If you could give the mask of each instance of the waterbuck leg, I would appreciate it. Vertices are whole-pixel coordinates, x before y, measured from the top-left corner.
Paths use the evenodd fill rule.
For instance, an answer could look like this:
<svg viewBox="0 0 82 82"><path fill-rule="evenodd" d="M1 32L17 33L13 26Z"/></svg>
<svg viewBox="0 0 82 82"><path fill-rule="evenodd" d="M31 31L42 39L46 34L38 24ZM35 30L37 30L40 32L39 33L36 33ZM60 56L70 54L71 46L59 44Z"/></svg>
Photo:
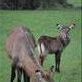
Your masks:
<svg viewBox="0 0 82 82"><path fill-rule="evenodd" d="M15 72L16 66L13 64L12 63L11 70L11 81L9 82L13 82L13 80L14 80L16 75Z"/></svg>
<svg viewBox="0 0 82 82"><path fill-rule="evenodd" d="M17 82L21 82L22 70L22 68L17 67Z"/></svg>
<svg viewBox="0 0 82 82"><path fill-rule="evenodd" d="M55 70L56 72L58 67L57 60L57 55L55 53Z"/></svg>
<svg viewBox="0 0 82 82"><path fill-rule="evenodd" d="M60 72L60 65L61 57L61 53L59 52L57 52L55 56L56 56L56 71L59 72Z"/></svg>
<svg viewBox="0 0 82 82"><path fill-rule="evenodd" d="M42 67L44 62L45 57L40 55L40 63Z"/></svg>
<svg viewBox="0 0 82 82"><path fill-rule="evenodd" d="M23 69L24 82L30 82L30 78Z"/></svg>
<svg viewBox="0 0 82 82"><path fill-rule="evenodd" d="M59 53L58 58L58 70L56 71L60 72L60 67L61 55Z"/></svg>

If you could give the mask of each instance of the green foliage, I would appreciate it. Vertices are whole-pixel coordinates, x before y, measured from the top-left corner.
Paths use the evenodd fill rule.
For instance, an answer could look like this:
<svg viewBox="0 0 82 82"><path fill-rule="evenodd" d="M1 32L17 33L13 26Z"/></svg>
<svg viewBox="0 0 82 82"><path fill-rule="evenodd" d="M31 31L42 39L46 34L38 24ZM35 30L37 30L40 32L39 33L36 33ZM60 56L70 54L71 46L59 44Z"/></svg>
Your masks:
<svg viewBox="0 0 82 82"><path fill-rule="evenodd" d="M0 9L13 9L11 10L15 9L13 10L19 9L17 10L28 9L32 9L32 10L40 8L38 9L50 9L54 8L54 9L59 7L60 9L61 7L68 8L73 8L73 5L69 3L72 1L68 0L0 0Z"/></svg>

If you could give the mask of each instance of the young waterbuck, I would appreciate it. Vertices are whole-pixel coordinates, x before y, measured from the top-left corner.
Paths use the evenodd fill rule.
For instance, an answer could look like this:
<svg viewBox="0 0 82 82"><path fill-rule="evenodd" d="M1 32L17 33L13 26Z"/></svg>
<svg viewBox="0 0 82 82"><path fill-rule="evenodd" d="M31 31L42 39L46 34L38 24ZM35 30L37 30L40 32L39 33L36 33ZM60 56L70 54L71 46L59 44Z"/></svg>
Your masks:
<svg viewBox="0 0 82 82"><path fill-rule="evenodd" d="M18 27L15 29L14 30L9 37L6 43L6 49L10 58L12 61L11 77L11 82L13 82L14 79L16 75L15 71L16 72L17 70L18 81L16 82L21 82L21 76L23 72L24 78L24 82L30 82L30 78L35 76L36 77L36 81L34 82L53 82L50 75L47 74L43 69L39 63L39 62L35 56L34 55L34 50L36 46L35 40L31 32L30 31L30 30L23 26L19 26L21 27ZM46 78L49 77L51 78Z"/></svg>
<svg viewBox="0 0 82 82"><path fill-rule="evenodd" d="M70 30L76 25L74 24L70 24L72 25L68 26L57 24L59 31L60 29L60 34L59 35L55 37L45 36L41 36L38 40L38 48L40 56L39 54L39 60L42 66L45 59L48 54L55 54L55 61L56 65L55 68L56 66L55 71L60 72L60 64L61 56L62 52L66 46L70 43L70 39L69 34Z"/></svg>

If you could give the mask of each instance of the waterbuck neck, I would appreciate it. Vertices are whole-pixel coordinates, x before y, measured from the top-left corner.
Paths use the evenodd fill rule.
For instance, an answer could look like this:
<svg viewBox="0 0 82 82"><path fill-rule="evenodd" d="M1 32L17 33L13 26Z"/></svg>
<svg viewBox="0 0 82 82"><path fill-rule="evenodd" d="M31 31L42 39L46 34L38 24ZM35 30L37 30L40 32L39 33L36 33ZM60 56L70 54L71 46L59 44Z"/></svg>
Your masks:
<svg viewBox="0 0 82 82"><path fill-rule="evenodd" d="M59 34L60 40L64 47L65 47L69 44L70 40L69 34L63 33L62 33L60 35Z"/></svg>

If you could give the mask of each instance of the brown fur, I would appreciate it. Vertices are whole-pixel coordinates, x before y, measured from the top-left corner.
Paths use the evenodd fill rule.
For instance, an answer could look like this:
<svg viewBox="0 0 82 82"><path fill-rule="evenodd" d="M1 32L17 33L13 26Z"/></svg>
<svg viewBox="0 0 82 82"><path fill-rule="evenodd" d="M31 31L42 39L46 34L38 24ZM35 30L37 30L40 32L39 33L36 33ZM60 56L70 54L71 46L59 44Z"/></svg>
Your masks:
<svg viewBox="0 0 82 82"><path fill-rule="evenodd" d="M72 25L68 27L69 26L62 26L58 25L59 27L60 29L61 27L60 31L61 29L59 36L54 37L46 36L42 36L38 39L38 43L40 47L40 53L39 60L42 66L45 59L48 54L55 54L56 70L58 72L60 72L59 65L60 67L61 54L64 49L70 42L69 33L70 29L75 25L73 23ZM42 53L41 44L43 44L45 49L44 53L43 51Z"/></svg>
<svg viewBox="0 0 82 82"><path fill-rule="evenodd" d="M11 34L6 43L6 49L8 53L8 54L11 59L13 63L17 68L21 68L24 69L25 73L26 71L27 76L31 78L31 77L36 76L36 70L40 70L41 75L45 82L49 82L46 78L47 75L46 74L42 67L40 65L37 59L36 57L35 59L34 52L35 46L36 46L34 37L32 36L31 32L27 31L29 30L24 27L18 27L20 28L16 28ZM44 79L43 77L44 75ZM39 82L38 80L37 82ZM42 80L41 82L43 82Z"/></svg>

